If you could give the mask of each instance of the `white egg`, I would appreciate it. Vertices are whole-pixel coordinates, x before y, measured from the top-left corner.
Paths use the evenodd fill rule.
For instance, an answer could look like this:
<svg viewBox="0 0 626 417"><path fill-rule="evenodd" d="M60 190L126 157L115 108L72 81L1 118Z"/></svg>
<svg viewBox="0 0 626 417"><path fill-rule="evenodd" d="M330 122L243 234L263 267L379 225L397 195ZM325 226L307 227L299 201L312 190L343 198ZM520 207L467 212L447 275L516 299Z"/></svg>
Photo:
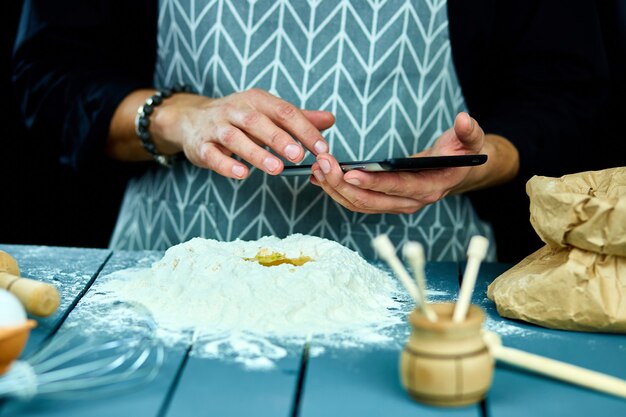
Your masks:
<svg viewBox="0 0 626 417"><path fill-rule="evenodd" d="M0 289L0 327L21 325L26 322L27 316L24 308L17 298L14 295L3 289Z"/></svg>

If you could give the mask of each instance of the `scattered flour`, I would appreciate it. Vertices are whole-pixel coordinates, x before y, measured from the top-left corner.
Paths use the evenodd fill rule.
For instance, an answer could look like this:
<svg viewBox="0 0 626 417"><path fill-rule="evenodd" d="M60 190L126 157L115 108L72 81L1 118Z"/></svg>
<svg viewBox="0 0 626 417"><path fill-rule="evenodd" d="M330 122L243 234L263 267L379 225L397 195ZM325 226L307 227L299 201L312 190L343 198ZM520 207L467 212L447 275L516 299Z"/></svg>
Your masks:
<svg viewBox="0 0 626 417"><path fill-rule="evenodd" d="M518 336L525 337L530 336L536 334L536 333L508 320L500 318L497 320L487 316L483 327L487 330L494 332L503 337L514 336Z"/></svg>
<svg viewBox="0 0 626 417"><path fill-rule="evenodd" d="M124 304L127 308L103 308L91 318L114 329L128 319L128 315L147 311L154 321L159 336L168 344L192 343L194 356L232 359L254 369L272 368L276 361L288 355L290 348L301 347L306 337L313 337L317 348L312 354L319 354L326 347L354 347L395 343L394 333L409 331L403 326L397 326L408 312L411 303L405 303L393 277L369 264L356 253L332 241L311 236L293 235L283 239L265 237L255 241L222 242L197 238L171 248L151 268L122 270L104 278L88 301L91 305ZM291 259L310 257L311 261L298 266L287 263L266 267L255 259L261 253L282 254Z"/></svg>

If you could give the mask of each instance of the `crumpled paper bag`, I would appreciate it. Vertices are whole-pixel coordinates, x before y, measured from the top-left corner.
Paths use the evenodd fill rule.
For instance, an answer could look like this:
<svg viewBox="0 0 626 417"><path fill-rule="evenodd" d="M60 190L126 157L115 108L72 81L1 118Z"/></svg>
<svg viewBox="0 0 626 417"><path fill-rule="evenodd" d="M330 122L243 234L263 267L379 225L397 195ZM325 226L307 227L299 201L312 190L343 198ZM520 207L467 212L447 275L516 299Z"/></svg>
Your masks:
<svg viewBox="0 0 626 417"><path fill-rule="evenodd" d="M560 178L534 177L527 183L527 191L531 201L531 223L541 238L547 245L529 256L494 280L488 288L488 297L495 302L500 315L526 321L547 327L559 329L626 333L626 167L569 175Z"/></svg>
<svg viewBox="0 0 626 417"><path fill-rule="evenodd" d="M626 167L587 172L556 178L535 176L529 180L526 187L530 200L531 223L542 240L554 248L575 247L598 253L626 256Z"/></svg>
<svg viewBox="0 0 626 417"><path fill-rule="evenodd" d="M500 316L519 319L547 327L559 329L626 333L626 258L584 251L576 248L555 250L546 245L498 277L488 288L488 297L495 302Z"/></svg>

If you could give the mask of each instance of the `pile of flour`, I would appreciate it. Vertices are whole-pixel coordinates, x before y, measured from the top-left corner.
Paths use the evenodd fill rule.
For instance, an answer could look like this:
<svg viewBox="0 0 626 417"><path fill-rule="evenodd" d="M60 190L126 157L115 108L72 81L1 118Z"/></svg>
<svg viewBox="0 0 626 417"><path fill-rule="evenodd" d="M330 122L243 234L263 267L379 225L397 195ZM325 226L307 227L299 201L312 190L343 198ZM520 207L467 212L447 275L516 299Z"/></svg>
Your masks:
<svg viewBox="0 0 626 417"><path fill-rule="evenodd" d="M229 357L252 367L268 367L287 353L289 343L300 343L309 336L321 346L355 346L374 343L384 343L391 340L387 330L402 321L403 313L395 280L386 273L368 263L355 252L331 240L296 234L283 239L265 237L255 241L222 242L197 238L170 248L160 260L147 269L124 270L106 278L90 302L108 302L114 300L142 306L150 313L162 337L171 342L191 337L196 356ZM300 266L285 264L267 267L251 259L260 251L284 254L288 258L309 257L313 259Z"/></svg>

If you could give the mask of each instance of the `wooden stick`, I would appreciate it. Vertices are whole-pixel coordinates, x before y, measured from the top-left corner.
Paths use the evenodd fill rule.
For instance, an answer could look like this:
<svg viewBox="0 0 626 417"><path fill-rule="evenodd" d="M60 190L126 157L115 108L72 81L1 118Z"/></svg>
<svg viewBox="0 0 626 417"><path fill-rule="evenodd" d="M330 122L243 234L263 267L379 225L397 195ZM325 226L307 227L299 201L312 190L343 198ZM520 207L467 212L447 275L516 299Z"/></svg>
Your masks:
<svg viewBox="0 0 626 417"><path fill-rule="evenodd" d="M38 316L46 317L55 312L60 303L60 296L58 290L53 285L35 280L20 277L20 271L16 260L6 252L0 250L0 288L5 289L15 295L20 301L28 312Z"/></svg>
<svg viewBox="0 0 626 417"><path fill-rule="evenodd" d="M453 322L461 322L465 320L475 285L480 265L486 255L489 244L489 240L482 236L476 235L470 239L467 253L468 259L459 296L453 315Z"/></svg>
<svg viewBox="0 0 626 417"><path fill-rule="evenodd" d="M393 245L386 234L382 234L372 240L372 245L382 259L385 260L394 272L401 282L418 307L422 308L423 307L420 302L420 292L417 286L408 273L396 255L394 246Z"/></svg>
<svg viewBox="0 0 626 417"><path fill-rule="evenodd" d="M60 296L58 290L53 285L46 283L13 275L0 271L0 288L5 289L17 297L28 313L43 317L48 317L56 311L60 304Z"/></svg>
<svg viewBox="0 0 626 417"><path fill-rule="evenodd" d="M429 321L433 322L437 321L438 318L435 312L429 306L427 302L426 291L427 293L425 273L424 269L425 263L425 257L423 248L421 244L417 242L407 242L403 248L405 258L407 259L413 270L416 282L418 287L421 307L422 311Z"/></svg>
<svg viewBox="0 0 626 417"><path fill-rule="evenodd" d="M516 349L502 346L500 337L496 334L492 332L483 332L484 339L493 357L502 362L540 374L587 388L624 398L626 398L626 381L609 375L541 356Z"/></svg>

